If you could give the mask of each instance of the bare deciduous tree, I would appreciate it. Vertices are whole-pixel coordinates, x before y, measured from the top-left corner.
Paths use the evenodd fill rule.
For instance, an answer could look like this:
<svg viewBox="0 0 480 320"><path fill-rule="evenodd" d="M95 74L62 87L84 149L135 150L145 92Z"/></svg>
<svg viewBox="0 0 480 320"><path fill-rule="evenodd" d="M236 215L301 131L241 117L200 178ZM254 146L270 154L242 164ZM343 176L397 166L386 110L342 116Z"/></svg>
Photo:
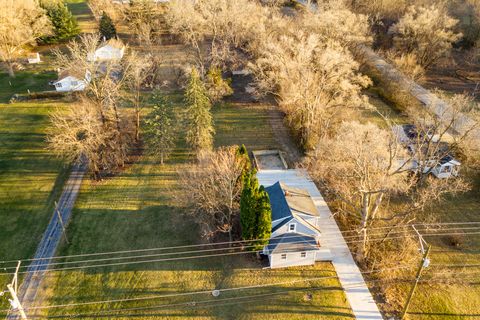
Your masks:
<svg viewBox="0 0 480 320"><path fill-rule="evenodd" d="M262 31L266 15L265 9L257 3L247 0L230 1L226 0L202 0L198 1L180 0L175 0L170 3L167 15L167 21L172 32L179 35L193 50L197 66L203 76L210 65L217 67L223 67L230 64L235 64L238 57L237 49L241 49L256 38L258 33Z"/></svg>
<svg viewBox="0 0 480 320"><path fill-rule="evenodd" d="M86 78L87 85L84 94L84 100L88 100L88 105L95 108L101 122L103 133L104 131L102 145L97 152L96 159L90 160L93 165L91 169L98 179L100 172L113 172L119 167L123 166L127 158L129 147L131 143L132 120L129 113L122 110L121 105L126 98L124 87L132 71L131 60L126 59L122 62L118 61L94 61L93 54L98 45L98 35L91 34L81 36L80 40L69 43L64 51L56 50L57 64L61 69L68 70L80 79ZM60 145L56 146L52 144L52 146L58 148L59 152L65 149ZM52 121L57 121L61 117L54 117ZM76 122L70 122L73 126Z"/></svg>
<svg viewBox="0 0 480 320"><path fill-rule="evenodd" d="M368 78L358 73L359 64L355 61L349 51L335 42L324 43L320 36L298 32L297 35L279 37L276 41L270 41L265 44L256 62L250 66L255 75L258 90L264 93L274 93L278 98L280 106L285 112L291 127L299 136L301 143L307 150L314 149L319 138L327 133L339 118L340 115L351 107L368 106L368 101L361 95L361 90L370 83Z"/></svg>
<svg viewBox="0 0 480 320"><path fill-rule="evenodd" d="M346 122L339 127L338 132L333 138L325 138L321 140L315 152L311 154L308 165L313 176L320 181L324 181L329 190L336 194L342 203L345 211L360 217L360 228L362 244L358 246L357 257L361 262L366 254L368 236L367 229L372 220L376 219L383 200L391 194L407 191L410 183L406 169L400 172L395 159L402 155L403 149L396 143L391 132L381 129L373 124L361 124L357 122Z"/></svg>
<svg viewBox="0 0 480 320"><path fill-rule="evenodd" d="M453 29L457 25L458 21L450 17L445 7L438 4L426 7L421 7L411 6L403 17L394 25L388 31L394 35L394 43L397 50L407 54L414 53L416 56L420 65L427 70L430 67L442 57L449 53L453 43L457 41L461 38L461 34L455 33Z"/></svg>
<svg viewBox="0 0 480 320"><path fill-rule="evenodd" d="M233 238L232 231L234 217L239 213L239 199L242 189L241 175L244 169L246 158L238 155L238 147L234 146L220 148L215 151L201 153L198 158L198 163L193 165L189 170L183 170L179 173L182 187L182 194L178 197L181 197L191 209L191 212L205 228L205 234L210 237L217 232L228 233L230 242Z"/></svg>
<svg viewBox="0 0 480 320"><path fill-rule="evenodd" d="M14 63L16 59L25 54L25 47L28 45L36 45L35 40L42 36L47 35L51 33L51 25L49 20L44 11L35 0L0 0L0 61L6 64L9 75L14 78Z"/></svg>
<svg viewBox="0 0 480 320"><path fill-rule="evenodd" d="M129 77L124 81L129 92L125 96L133 104L135 115L135 139L138 143L140 136L140 132L141 114L142 110L145 105L147 97L143 91L146 87L147 83L146 82L151 75L152 68L151 57L147 56L141 56L133 51L128 58L130 66L130 70L127 76Z"/></svg>
<svg viewBox="0 0 480 320"><path fill-rule="evenodd" d="M152 45L160 43L160 36L165 27L163 18L164 6L149 0L136 0L131 3L125 11L125 18L130 28L136 36L137 39L144 48L151 48Z"/></svg>

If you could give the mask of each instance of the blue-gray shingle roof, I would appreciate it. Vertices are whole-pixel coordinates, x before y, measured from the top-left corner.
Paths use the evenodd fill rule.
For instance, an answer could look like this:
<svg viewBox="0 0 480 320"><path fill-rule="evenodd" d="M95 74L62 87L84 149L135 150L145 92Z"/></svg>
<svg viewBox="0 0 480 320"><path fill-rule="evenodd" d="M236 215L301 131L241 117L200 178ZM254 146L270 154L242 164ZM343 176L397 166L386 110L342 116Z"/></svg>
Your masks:
<svg viewBox="0 0 480 320"><path fill-rule="evenodd" d="M284 218L292 216L291 211L285 197L284 191L281 186L280 182L276 182L276 183L266 188L265 189L269 196L270 200L271 207L272 213L272 221L278 220Z"/></svg>

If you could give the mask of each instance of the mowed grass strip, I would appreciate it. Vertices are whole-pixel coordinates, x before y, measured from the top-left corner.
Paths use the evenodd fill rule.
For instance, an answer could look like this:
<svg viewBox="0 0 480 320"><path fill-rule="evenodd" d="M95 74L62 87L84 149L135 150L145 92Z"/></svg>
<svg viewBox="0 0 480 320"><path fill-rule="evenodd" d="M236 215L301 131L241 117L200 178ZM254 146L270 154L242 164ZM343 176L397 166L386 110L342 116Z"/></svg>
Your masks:
<svg viewBox="0 0 480 320"><path fill-rule="evenodd" d="M97 23L89 6L87 0L66 0L67 5L69 9L78 21L81 32L88 33L98 32L98 27ZM116 4L111 4L114 5Z"/></svg>
<svg viewBox="0 0 480 320"><path fill-rule="evenodd" d="M0 261L28 258L32 256L53 212L53 206L61 191L64 181L68 175L68 169L62 161L55 157L46 149L45 134L49 121L49 113L56 108L65 108L65 103L61 102L36 102L8 104L0 104L0 219L1 223L0 242ZM11 280L11 276L0 276L0 284L2 288ZM0 304L5 305L6 299L1 299ZM1 267L13 265L2 264Z"/></svg>
<svg viewBox="0 0 480 320"><path fill-rule="evenodd" d="M40 314L50 316L80 314L82 318L113 318L111 314L94 314L101 311L129 308L141 308L115 315L116 319L134 318L139 319L169 318L184 319L345 319L353 317L331 263L320 263L313 267L265 270L253 253L234 256L225 256L102 267L89 269L53 272L44 285L49 299L44 299L43 304L60 304L101 300L135 298L195 291L209 291L199 295L101 304L46 310ZM193 218L185 213L177 198L181 196L176 175L192 158L182 138L184 130L180 130L175 152L170 160L162 166L145 156L116 176L100 182L85 181L75 208L73 220L68 229L72 244L63 248L60 253L70 255L84 253L188 245L205 243ZM251 149L277 147L268 119L267 108L257 105L231 104L213 108L217 132L215 139L216 146L236 144L244 144ZM217 298L212 297L210 290L299 280L326 276L333 278L238 291L224 292ZM195 256L198 252L145 258L140 260ZM173 99L177 105L178 112L182 111L181 96L175 95ZM196 249L212 249L208 245ZM177 249L160 252L175 253Z"/></svg>

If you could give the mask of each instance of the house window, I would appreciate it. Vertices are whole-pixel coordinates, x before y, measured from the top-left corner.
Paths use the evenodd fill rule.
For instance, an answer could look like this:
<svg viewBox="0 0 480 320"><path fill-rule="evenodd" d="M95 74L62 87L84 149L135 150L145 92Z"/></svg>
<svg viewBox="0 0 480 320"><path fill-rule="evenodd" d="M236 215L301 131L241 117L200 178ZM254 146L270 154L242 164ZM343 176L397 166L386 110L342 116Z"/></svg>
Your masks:
<svg viewBox="0 0 480 320"><path fill-rule="evenodd" d="M287 254L282 254L281 257L282 260L286 260L287 258Z"/></svg>
<svg viewBox="0 0 480 320"><path fill-rule="evenodd" d="M296 224L292 223L293 224L289 224L289 231L292 232L296 231Z"/></svg>
<svg viewBox="0 0 480 320"><path fill-rule="evenodd" d="M54 85L58 88L61 88L62 86L62 84L61 83L57 83Z"/></svg>
<svg viewBox="0 0 480 320"><path fill-rule="evenodd" d="M306 256L306 252L301 252L301 258L305 258Z"/></svg>

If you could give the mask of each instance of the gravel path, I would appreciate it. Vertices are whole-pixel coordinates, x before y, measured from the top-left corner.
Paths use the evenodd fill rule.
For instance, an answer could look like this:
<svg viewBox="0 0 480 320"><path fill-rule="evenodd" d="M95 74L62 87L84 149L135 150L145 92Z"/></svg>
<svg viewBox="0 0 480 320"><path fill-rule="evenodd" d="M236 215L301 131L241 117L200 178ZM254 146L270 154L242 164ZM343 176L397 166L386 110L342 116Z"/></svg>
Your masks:
<svg viewBox="0 0 480 320"><path fill-rule="evenodd" d="M28 316L33 316L32 312L29 312L28 308L33 306L40 288L43 279L48 266L46 266L54 255L63 237L62 227L57 214L54 210L49 224L37 248L34 259L27 269L28 273L25 277L19 289L19 298ZM72 169L69 179L64 187L58 203L58 209L65 225L67 225L70 220L72 212L86 169L86 164L76 164ZM21 319L18 315L12 312L6 319Z"/></svg>

